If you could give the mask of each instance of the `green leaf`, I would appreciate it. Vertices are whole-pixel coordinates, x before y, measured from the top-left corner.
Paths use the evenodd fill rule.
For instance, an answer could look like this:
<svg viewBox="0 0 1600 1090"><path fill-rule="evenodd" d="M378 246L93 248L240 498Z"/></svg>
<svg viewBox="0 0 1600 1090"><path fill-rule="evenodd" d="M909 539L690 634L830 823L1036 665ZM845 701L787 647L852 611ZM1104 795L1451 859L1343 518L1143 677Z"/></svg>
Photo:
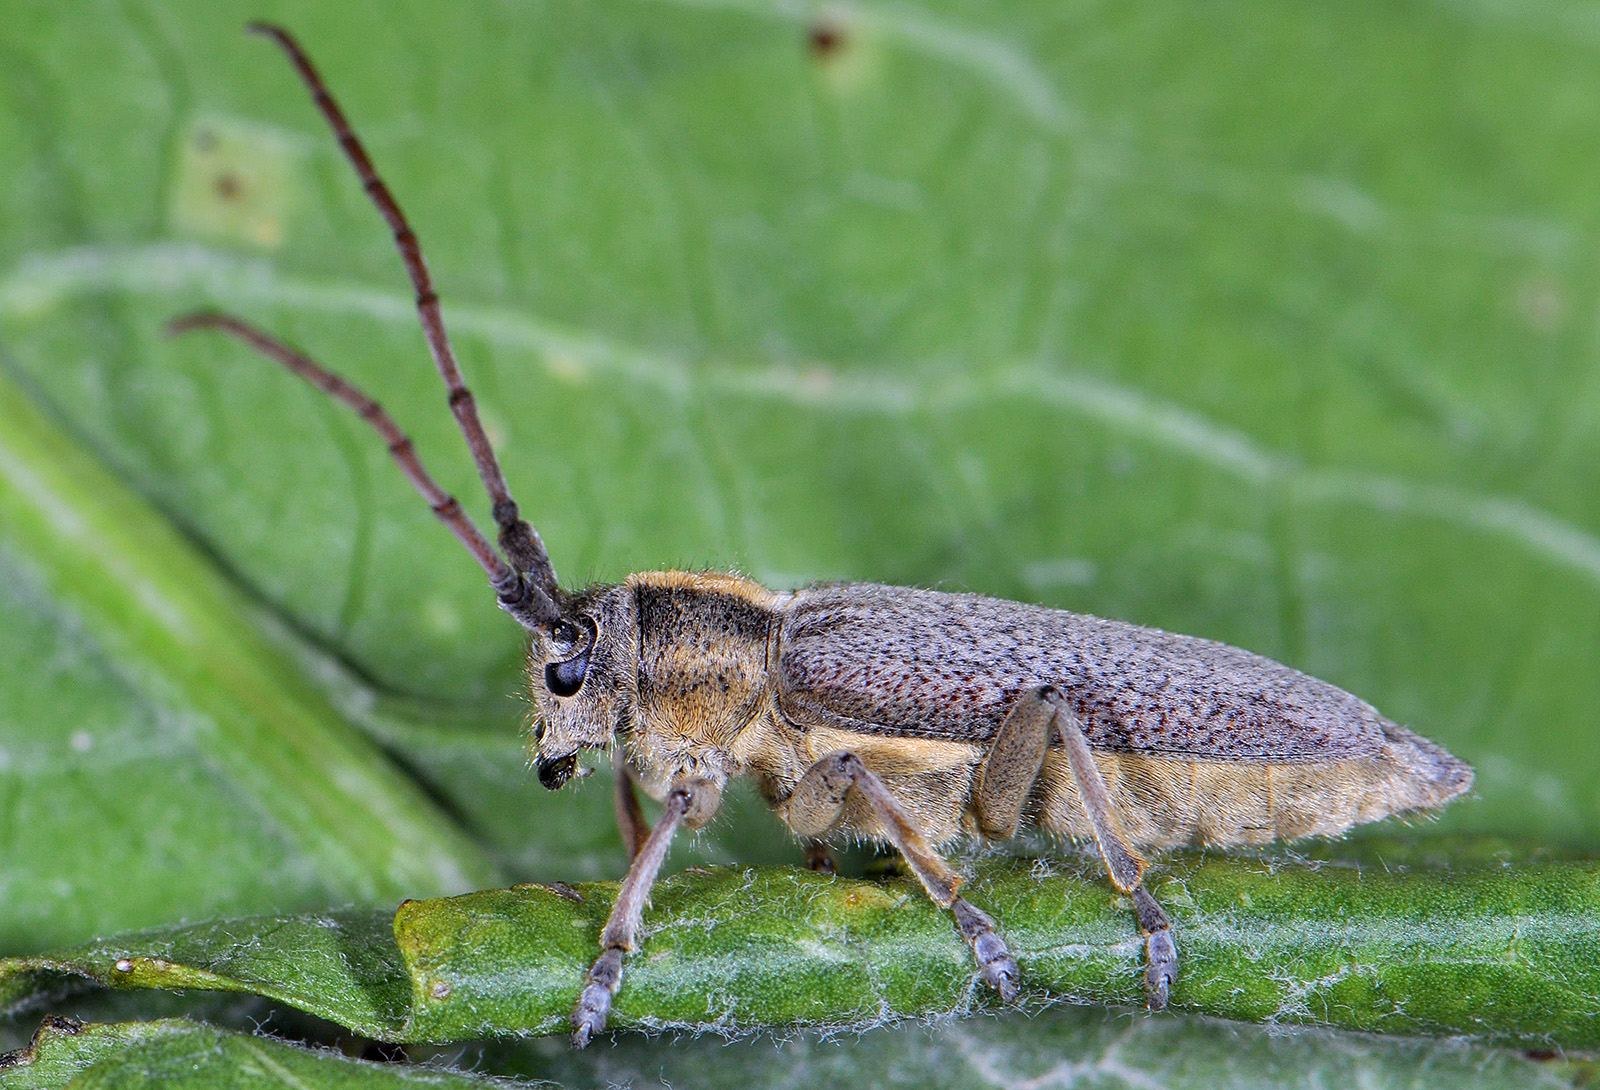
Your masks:
<svg viewBox="0 0 1600 1090"><path fill-rule="evenodd" d="M493 878L494 867L433 804L354 731L294 665L250 624L251 605L189 544L48 418L16 383L0 375L0 521L11 544L49 562L41 566L42 581L149 695L170 709L182 709L199 752L275 822L308 866L345 897L371 901L392 898L409 889L451 889Z"/></svg>
<svg viewBox="0 0 1600 1090"><path fill-rule="evenodd" d="M521 765L518 636L360 423L232 345L160 337L167 317L202 304L246 313L372 389L414 433L429 466L481 516L483 505L427 364L389 239L280 56L238 32L247 18L272 17L305 38L422 233L463 358L516 488L569 582L670 565L736 567L778 587L832 577L963 587L1216 637L1276 656L1347 687L1477 765L1477 795L1448 810L1442 826L1592 849L1600 833L1593 709L1600 705L1600 391L1591 365L1596 246L1592 173L1579 155L1600 130L1591 34L1581 13L1551 6L1220 3L918 5L380 4L12 1L0 22L0 437L0 790L0 952L25 953L183 919L391 901L506 880L614 878L622 866L604 789L540 792ZM725 818L673 861L772 863L795 857L756 799L735 792ZM1385 1072L1431 1060L1385 1051Z"/></svg>
<svg viewBox="0 0 1600 1090"><path fill-rule="evenodd" d="M254 993L284 1001L374 1038L396 1039L408 1016L410 985L394 945L391 914L377 910L347 910L323 915L225 920L163 928L145 933L104 940L54 954L8 960L0 971L0 1004L9 1009L27 1005L34 994L44 989L52 975L73 974L118 988L202 989Z"/></svg>
<svg viewBox="0 0 1600 1090"><path fill-rule="evenodd" d="M1453 1042L1248 1026L1202 1018L1153 1018L1082 1007L1060 1007L1026 1019L973 1017L817 1040L805 1035L776 1046L764 1041L727 1041L718 1037L655 1039L630 1034L602 1053L574 1053L555 1040L446 1050L435 1055L450 1062L532 1078L555 1078L565 1085L737 1086L768 1090L797 1085L896 1085L942 1090L1027 1086L1089 1086L1111 1090L1139 1090L1153 1086L1228 1087L1232 1090L1281 1090L1285 1087L1352 1086L1404 1090L1427 1084L1474 1090L1579 1087L1596 1073L1594 1063L1461 1046Z"/></svg>
<svg viewBox="0 0 1600 1090"><path fill-rule="evenodd" d="M1593 863L1531 863L1451 870L1355 869L1213 859L1179 861L1154 887L1173 910L1183 965L1172 1008L1242 1021L1458 1037L1529 1049L1596 1050L1600 1043L1600 868ZM616 886L587 884L577 887L524 886L402 905L397 915L366 913L228 921L131 935L52 955L0 962L0 1004L26 999L49 973L77 973L117 988L253 990L384 1041L439 1042L565 1031ZM883 885L783 869L698 869L666 879L656 891L642 953L629 960L611 1025L703 1031L791 1025L865 1026L891 1019L951 1015L991 1004L950 921L910 879ZM1049 875L1026 861L990 861L977 867L970 897L996 914L1023 971L1026 1011L1065 1000L1127 1006L1140 1002L1143 949L1125 902L1094 875Z"/></svg>
<svg viewBox="0 0 1600 1090"><path fill-rule="evenodd" d="M1592 1063L1536 1062L1508 1053L1485 1054L1448 1043L1311 1033L1274 1033L1195 1019L1141 1019L1136 1021L1084 1008L1063 1008L1026 1020L977 1019L940 1035L869 1030L860 1041L876 1060L861 1066L854 1050L835 1043L811 1050L790 1046L771 1062L752 1062L754 1050L770 1053L771 1045L709 1038L677 1041L671 1049L638 1036L607 1051L604 1069L608 1085L745 1085L757 1090L790 1086L806 1070L825 1083L867 1070L930 1088L1006 1087L1023 1080L1087 1079L1102 1087L1150 1086L1142 1070L1165 1086L1186 1078L1202 1085L1278 1090L1310 1069L1377 1090L1405 1090L1416 1085L1407 1068L1425 1069L1436 1082L1465 1090L1531 1090L1568 1085L1593 1073ZM551 1075L573 1085L594 1078L583 1061L594 1053L501 1044L467 1052L426 1054L430 1067L358 1064L323 1052L307 1053L275 1041L174 1020L100 1025L48 1022L10 1070L0 1068L0 1085L19 1090L50 1090L69 1085L258 1086L329 1087L380 1085L505 1086L507 1082L441 1070L440 1063L491 1065L548 1086Z"/></svg>
<svg viewBox="0 0 1600 1090"><path fill-rule="evenodd" d="M307 1050L282 1041L176 1020L91 1026L59 1018L45 1024L24 1053L12 1056L10 1070L0 1066L0 1085L37 1088L159 1087L165 1090L227 1086L239 1090L373 1088L436 1087L451 1090L494 1086L496 1081L407 1065L360 1063L332 1052Z"/></svg>

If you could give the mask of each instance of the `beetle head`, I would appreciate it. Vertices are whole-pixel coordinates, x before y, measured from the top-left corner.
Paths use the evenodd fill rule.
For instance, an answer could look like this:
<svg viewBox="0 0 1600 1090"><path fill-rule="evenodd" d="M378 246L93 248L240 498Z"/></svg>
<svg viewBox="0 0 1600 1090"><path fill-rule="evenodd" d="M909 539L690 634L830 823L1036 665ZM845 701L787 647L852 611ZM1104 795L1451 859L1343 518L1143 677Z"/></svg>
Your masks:
<svg viewBox="0 0 1600 1090"><path fill-rule="evenodd" d="M610 586L591 589L565 602L561 618L533 632L529 661L529 681L536 717L530 749L540 782L549 789L559 789L575 773L579 750L609 747L619 726L625 724L632 704L637 664L633 594L624 586Z"/></svg>

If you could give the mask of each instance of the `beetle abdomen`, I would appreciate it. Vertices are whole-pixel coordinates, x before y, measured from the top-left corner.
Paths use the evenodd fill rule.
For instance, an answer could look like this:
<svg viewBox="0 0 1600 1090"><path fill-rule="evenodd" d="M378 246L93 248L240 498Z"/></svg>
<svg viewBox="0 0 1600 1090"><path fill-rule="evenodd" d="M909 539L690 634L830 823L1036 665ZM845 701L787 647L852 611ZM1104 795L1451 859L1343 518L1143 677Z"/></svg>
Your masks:
<svg viewBox="0 0 1600 1090"><path fill-rule="evenodd" d="M1428 740L1388 722L1378 749L1362 757L1325 761L1204 761L1139 754L1096 752L1096 762L1114 800L1129 842L1140 847L1227 846L1337 835L1356 825L1400 814L1432 811L1469 789L1473 776L1471 768ZM1063 751L1052 750L1035 789L1031 817L1036 824L1058 835L1084 839L1092 835Z"/></svg>

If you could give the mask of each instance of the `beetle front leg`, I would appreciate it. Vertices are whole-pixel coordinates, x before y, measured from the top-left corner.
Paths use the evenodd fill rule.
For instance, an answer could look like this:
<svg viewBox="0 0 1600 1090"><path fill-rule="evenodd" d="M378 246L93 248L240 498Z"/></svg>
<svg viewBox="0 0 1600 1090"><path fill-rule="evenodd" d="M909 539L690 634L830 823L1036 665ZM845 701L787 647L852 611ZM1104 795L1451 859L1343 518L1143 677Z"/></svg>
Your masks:
<svg viewBox="0 0 1600 1090"><path fill-rule="evenodd" d="M636 857L650 834L651 828L643 813L634 784L632 773L619 747L615 759L616 780L613 799L615 814L621 836L630 862Z"/></svg>
<svg viewBox="0 0 1600 1090"><path fill-rule="evenodd" d="M720 802L720 789L708 779L689 779L674 785L665 800L662 814L633 859L599 940L603 951L590 970L573 1015L573 1044L580 1049L604 1028L613 998L621 984L623 955L634 947L644 908L675 833L680 823L698 827L710 818Z"/></svg>
<svg viewBox="0 0 1600 1090"><path fill-rule="evenodd" d="M1146 863L1130 846L1117 812L1076 716L1061 693L1052 686L1045 686L1019 697L1019 705L1048 706L1054 710L1049 721L1055 724L1066 750L1068 764L1097 843L1115 888L1132 897L1138 926L1146 941L1146 996L1149 1010L1164 1009L1177 971L1177 953L1168 917L1141 882Z"/></svg>
<svg viewBox="0 0 1600 1090"><path fill-rule="evenodd" d="M841 751L820 758L801 778L787 802L787 824L801 836L818 837L838 821L850 790L858 791L873 810L887 838L901 854L934 903L951 911L963 938L972 948L983 978L1009 1003L1018 995L1019 970L991 918L955 893L963 881L936 853L887 787L853 752Z"/></svg>

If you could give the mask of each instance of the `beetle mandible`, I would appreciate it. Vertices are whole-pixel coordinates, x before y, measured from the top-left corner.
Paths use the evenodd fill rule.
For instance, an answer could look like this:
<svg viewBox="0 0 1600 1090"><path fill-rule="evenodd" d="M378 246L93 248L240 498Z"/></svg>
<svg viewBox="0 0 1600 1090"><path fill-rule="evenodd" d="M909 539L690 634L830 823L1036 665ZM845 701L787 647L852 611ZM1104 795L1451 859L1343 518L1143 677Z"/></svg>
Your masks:
<svg viewBox="0 0 1600 1090"><path fill-rule="evenodd" d="M491 502L498 544L492 544L425 470L409 439L374 399L302 354L234 316L199 312L173 321L171 331L218 328L280 363L359 413L382 436L398 466L486 573L500 606L530 634L529 682L537 718L530 749L540 783L558 790L572 777L582 750L616 750L618 820L631 860L574 1013L573 1040L581 1047L604 1027L651 890L675 831L708 822L730 777L749 776L781 820L815 847L828 837L857 836L896 848L932 900L950 911L984 978L1007 1002L1019 994L1020 973L992 919L957 893L962 881L936 849L961 837L1006 838L1025 824L1097 845L1115 889L1130 897L1144 943L1148 1007L1165 1007L1178 965L1170 921L1143 884L1143 850L1192 845L1232 846L1343 832L1355 824L1438 807L1469 789L1472 768L1347 692L1264 657L1219 642L994 598L861 583L829 583L779 593L733 573L647 572L573 593L561 587L538 532L519 514L446 336L439 303L414 232L303 50L282 27L252 25L283 47L392 231L415 290L420 320L455 416ZM665 805L653 829L639 811L634 783Z"/></svg>

